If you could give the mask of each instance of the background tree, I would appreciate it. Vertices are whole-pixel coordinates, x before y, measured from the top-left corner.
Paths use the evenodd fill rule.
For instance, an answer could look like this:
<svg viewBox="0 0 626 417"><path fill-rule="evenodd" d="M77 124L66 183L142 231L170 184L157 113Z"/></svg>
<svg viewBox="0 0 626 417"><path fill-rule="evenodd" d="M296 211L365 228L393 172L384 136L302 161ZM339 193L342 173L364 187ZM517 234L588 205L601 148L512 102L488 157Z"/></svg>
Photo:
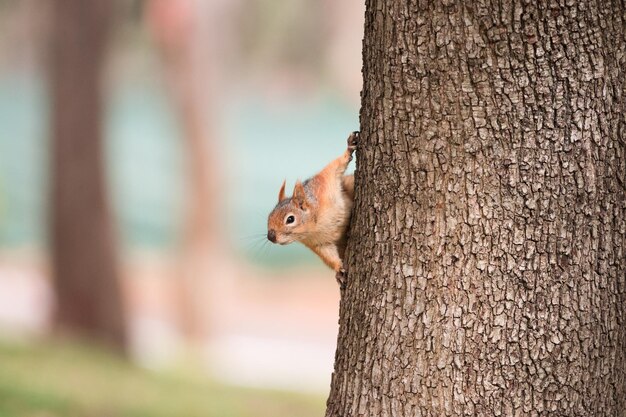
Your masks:
<svg viewBox="0 0 626 417"><path fill-rule="evenodd" d="M110 219L103 166L102 101L101 78L114 2L95 0L55 0L53 7L53 30L51 63L53 160L52 165L52 242L54 283L57 299L56 322L61 329L120 347L125 345L124 316L116 266L115 244Z"/></svg>
<svg viewBox="0 0 626 417"><path fill-rule="evenodd" d="M394 416L525 415L622 416L626 407L626 6L620 1L577 2L455 1L429 2L368 0L365 27L361 136L356 175L356 203L347 261L349 282L341 302L339 338L327 416Z"/></svg>
<svg viewBox="0 0 626 417"><path fill-rule="evenodd" d="M220 302L218 294L221 279L213 279L223 273L227 263L223 244L224 238L220 220L223 216L219 209L222 178L220 162L221 152L216 102L221 95L219 87L222 67L219 63L225 58L224 49L232 48L231 32L227 17L236 1L213 0L201 2L190 0L152 0L147 3L146 16L156 45L162 58L164 77L181 126L186 170L185 211L176 281L180 327L188 343L199 349L211 331L212 324L219 320L207 320L216 304Z"/></svg>

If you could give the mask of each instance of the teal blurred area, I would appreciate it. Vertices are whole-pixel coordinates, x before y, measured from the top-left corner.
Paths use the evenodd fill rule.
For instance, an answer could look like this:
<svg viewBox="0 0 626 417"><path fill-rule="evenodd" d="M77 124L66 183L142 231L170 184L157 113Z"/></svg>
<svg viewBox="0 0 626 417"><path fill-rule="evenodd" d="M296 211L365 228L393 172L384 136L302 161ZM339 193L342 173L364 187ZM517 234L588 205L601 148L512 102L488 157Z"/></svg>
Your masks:
<svg viewBox="0 0 626 417"><path fill-rule="evenodd" d="M109 101L108 117L106 123L107 161L111 192L122 243L127 248L168 249L175 245L182 215L180 204L183 198L183 189L182 166L184 162L181 153L182 133L170 104L164 92L139 85L117 89Z"/></svg>
<svg viewBox="0 0 626 417"><path fill-rule="evenodd" d="M358 129L357 108L330 91L323 91L305 99L287 98L279 102L266 100L259 95L228 98L222 127L227 161L224 165L227 197L225 204L230 244L242 255L252 262L270 266L278 264L282 265L314 260L304 249L295 245L269 250L258 242L265 231L267 214L273 207L281 183L285 178L292 186L297 179L308 178L342 152L348 132ZM164 92L141 84L131 88L117 89L109 100L106 127L108 173L119 230L124 246L131 249L167 249L176 243L181 221L182 181L182 133ZM41 80L34 75L27 77L14 74L0 76L0 176L2 209L0 220L0 244L4 247L30 245L41 247L45 245L45 228L48 155L46 91Z"/></svg>
<svg viewBox="0 0 626 417"><path fill-rule="evenodd" d="M41 246L45 239L47 156L47 103L45 95L45 88L42 82L34 77L18 74L0 74L0 244L4 248L25 245L34 245Z"/></svg>

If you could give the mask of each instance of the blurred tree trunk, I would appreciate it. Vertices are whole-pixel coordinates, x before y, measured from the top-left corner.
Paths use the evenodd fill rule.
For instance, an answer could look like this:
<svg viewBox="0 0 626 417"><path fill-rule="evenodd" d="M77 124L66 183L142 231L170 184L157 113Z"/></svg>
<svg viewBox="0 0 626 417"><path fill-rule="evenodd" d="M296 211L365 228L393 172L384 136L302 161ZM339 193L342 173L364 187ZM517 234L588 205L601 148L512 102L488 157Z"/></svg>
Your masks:
<svg viewBox="0 0 626 417"><path fill-rule="evenodd" d="M356 174L356 201L347 257L348 285L341 302L338 347L326 417L431 416L624 416L626 411L626 25L626 4L618 1L580 2L447 1L435 2L368 0L365 29L361 133Z"/></svg>
<svg viewBox="0 0 626 417"><path fill-rule="evenodd" d="M209 333L208 324L212 301L209 292L215 288L215 280L209 279L215 275L224 259L219 252L221 247L220 212L219 161L215 127L216 73L219 61L216 45L227 41L225 34L219 32L219 12L226 8L221 0L198 2L191 0L151 0L148 4L148 18L155 40L163 59L164 73L181 126L184 140L183 148L186 161L186 188L185 214L182 234L181 253L178 262L177 284L181 330L192 346L200 346Z"/></svg>
<svg viewBox="0 0 626 417"><path fill-rule="evenodd" d="M53 8L52 66L51 70L53 147L52 176L52 241L54 282L57 298L57 325L61 330L88 337L121 348L125 345L125 326L122 299L116 266L116 251L105 184L102 121L103 106L102 71L113 10L113 2L98 0L55 0Z"/></svg>

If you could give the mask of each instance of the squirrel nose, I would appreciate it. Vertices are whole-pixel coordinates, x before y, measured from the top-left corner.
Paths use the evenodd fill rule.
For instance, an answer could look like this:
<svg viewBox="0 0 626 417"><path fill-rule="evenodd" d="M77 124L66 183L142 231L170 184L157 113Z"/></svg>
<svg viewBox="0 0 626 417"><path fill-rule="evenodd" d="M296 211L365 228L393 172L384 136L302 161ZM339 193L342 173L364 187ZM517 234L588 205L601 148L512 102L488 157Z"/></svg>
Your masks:
<svg viewBox="0 0 626 417"><path fill-rule="evenodd" d="M269 240L274 243L276 243L276 234L274 230L269 230L267 236L268 240Z"/></svg>

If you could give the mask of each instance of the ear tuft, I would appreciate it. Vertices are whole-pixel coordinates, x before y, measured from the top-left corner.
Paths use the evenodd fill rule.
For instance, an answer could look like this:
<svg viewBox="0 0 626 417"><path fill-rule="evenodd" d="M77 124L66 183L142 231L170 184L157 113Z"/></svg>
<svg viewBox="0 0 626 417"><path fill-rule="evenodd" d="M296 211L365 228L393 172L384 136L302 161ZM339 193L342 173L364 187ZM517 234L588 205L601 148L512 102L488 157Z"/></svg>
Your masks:
<svg viewBox="0 0 626 417"><path fill-rule="evenodd" d="M279 203L285 199L285 193L286 179L285 179L280 189L278 197L278 201Z"/></svg>
<svg viewBox="0 0 626 417"><path fill-rule="evenodd" d="M293 195L293 199L301 208L305 207L307 202L306 200L306 196L304 188L302 183L298 180L295 185L294 188Z"/></svg>

